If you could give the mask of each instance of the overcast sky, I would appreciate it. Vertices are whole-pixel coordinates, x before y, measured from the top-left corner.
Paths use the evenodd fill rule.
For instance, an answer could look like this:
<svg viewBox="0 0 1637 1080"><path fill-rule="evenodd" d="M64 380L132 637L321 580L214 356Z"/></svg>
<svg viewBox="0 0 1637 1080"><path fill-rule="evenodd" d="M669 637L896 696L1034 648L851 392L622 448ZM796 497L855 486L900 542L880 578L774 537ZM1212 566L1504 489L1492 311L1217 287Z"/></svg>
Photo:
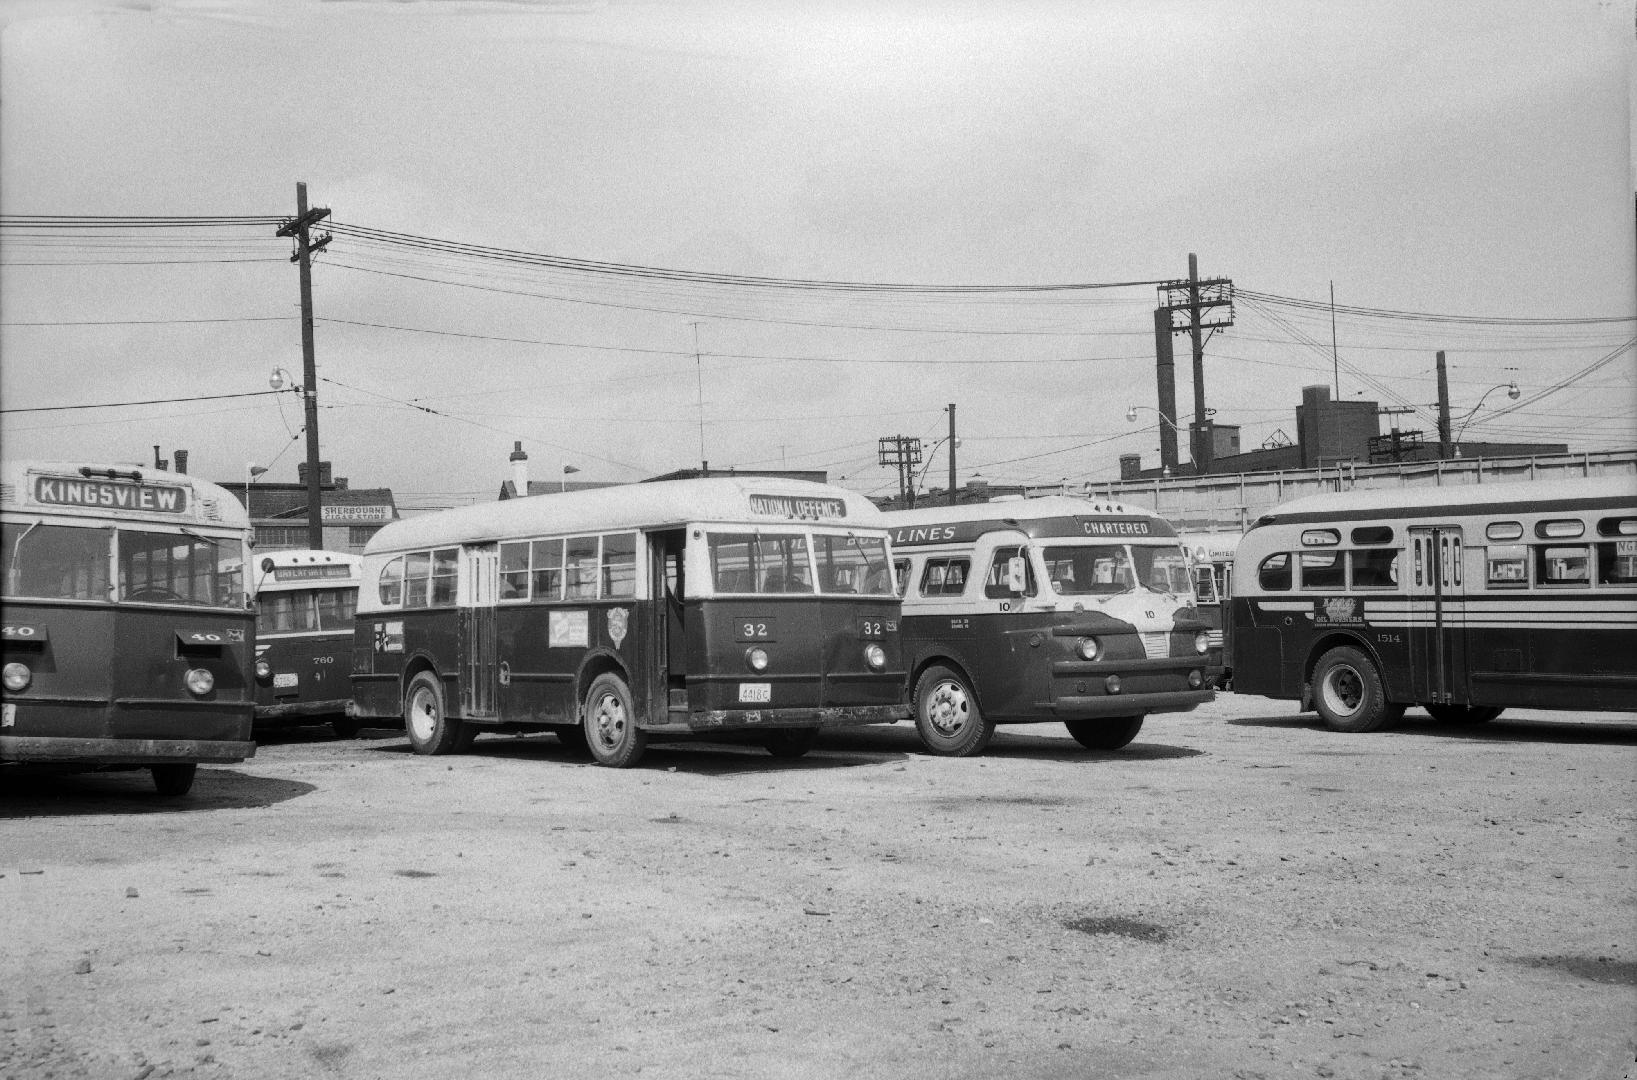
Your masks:
<svg viewBox="0 0 1637 1080"><path fill-rule="evenodd" d="M1188 256L1241 291L1234 323L1206 347L1206 395L1219 423L1240 424L1246 449L1293 428L1302 386L1339 382L1340 397L1422 408L1402 424L1430 430L1436 350L1448 352L1454 413L1472 439L1566 441L1576 450L1637 446L1637 300L1632 153L1633 10L1629 0L1406 2L743 2L570 3L163 0L81 3L0 2L0 211L5 214L293 216L298 180L339 225L600 263L810 281L936 285L1139 285L971 295L716 284L562 269L341 232L314 267L323 456L356 486L391 486L412 507L493 497L521 440L535 479L634 479L691 465L820 468L862 492L896 490L896 475L876 465L878 438L899 433L937 440L957 404L960 473L1008 483L1112 478L1122 452L1157 458L1152 282L1187 276ZM301 374L297 272L274 226L175 230L44 230L0 229L0 451L6 456L141 459L186 448L199 475L235 480L252 461L290 482L303 455L300 400L290 394L45 413L15 410L256 392L276 366ZM1176 339L1182 423L1193 406L1186 337ZM1515 377L1524 408L1493 392Z"/></svg>

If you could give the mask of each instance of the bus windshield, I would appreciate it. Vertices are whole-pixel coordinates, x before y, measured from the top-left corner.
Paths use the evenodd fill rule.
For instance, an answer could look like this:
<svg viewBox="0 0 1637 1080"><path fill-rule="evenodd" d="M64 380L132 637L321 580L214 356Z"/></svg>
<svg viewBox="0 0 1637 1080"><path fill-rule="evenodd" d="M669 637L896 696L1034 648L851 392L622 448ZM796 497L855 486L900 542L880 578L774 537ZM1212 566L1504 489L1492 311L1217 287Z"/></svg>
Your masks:
<svg viewBox="0 0 1637 1080"><path fill-rule="evenodd" d="M1135 591L1139 588L1168 593L1191 593L1188 570L1180 547L1139 546L1098 544L1094 545L1054 545L1043 547L1042 556L1053 590L1060 595L1113 595Z"/></svg>
<svg viewBox="0 0 1637 1080"><path fill-rule="evenodd" d="M199 606L243 606L241 572L243 553L241 545L190 534L120 529L119 534L118 583L120 600Z"/></svg>
<svg viewBox="0 0 1637 1080"><path fill-rule="evenodd" d="M0 527L0 541L6 573L5 596L19 598L63 599L107 601L110 597L109 575L112 529L71 527L36 523L7 523Z"/></svg>
<svg viewBox="0 0 1637 1080"><path fill-rule="evenodd" d="M879 536L790 534L757 532L753 533L711 533L708 540L713 586L717 593L773 593L894 595L885 539Z"/></svg>

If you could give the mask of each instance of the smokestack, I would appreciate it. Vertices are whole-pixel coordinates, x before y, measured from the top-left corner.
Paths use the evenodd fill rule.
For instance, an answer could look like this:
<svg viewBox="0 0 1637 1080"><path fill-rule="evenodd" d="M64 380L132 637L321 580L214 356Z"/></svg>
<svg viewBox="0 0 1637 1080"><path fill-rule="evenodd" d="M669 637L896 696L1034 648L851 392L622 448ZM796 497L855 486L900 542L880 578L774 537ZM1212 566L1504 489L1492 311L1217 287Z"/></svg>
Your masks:
<svg viewBox="0 0 1637 1080"><path fill-rule="evenodd" d="M187 467L189 451L184 449L174 450L175 472L182 474L187 474Z"/></svg>
<svg viewBox="0 0 1637 1080"><path fill-rule="evenodd" d="M168 470L169 463L160 456L160 445L153 445L154 457L154 468L161 470Z"/></svg>
<svg viewBox="0 0 1637 1080"><path fill-rule="evenodd" d="M515 441L514 449L509 458L511 464L514 493L517 497L523 497L529 495L528 484L528 473L527 466L528 456L522 448L520 441Z"/></svg>

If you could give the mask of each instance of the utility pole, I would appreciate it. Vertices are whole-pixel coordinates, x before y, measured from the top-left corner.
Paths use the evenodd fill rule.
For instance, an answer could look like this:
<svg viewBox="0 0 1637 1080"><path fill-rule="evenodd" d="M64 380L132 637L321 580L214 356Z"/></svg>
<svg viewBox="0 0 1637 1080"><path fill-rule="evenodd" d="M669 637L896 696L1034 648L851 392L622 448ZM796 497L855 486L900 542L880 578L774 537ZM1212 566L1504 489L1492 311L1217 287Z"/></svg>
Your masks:
<svg viewBox="0 0 1637 1080"><path fill-rule="evenodd" d="M1233 282L1228 278L1202 279L1198 277L1197 254L1189 253L1189 279L1161 284L1162 302L1156 313L1156 355L1159 381L1163 384L1169 371L1172 384L1170 394L1161 386L1160 414L1175 425L1174 368L1170 359L1169 334L1188 332L1191 338L1193 366L1194 417L1190 432L1190 448L1196 474L1207 473L1213 452L1212 413L1205 404L1203 351L1206 331L1221 329L1234 325ZM1162 423L1162 459L1166 448ZM1226 313L1206 314L1224 308ZM1160 338L1165 338L1165 348L1160 348Z"/></svg>
<svg viewBox="0 0 1637 1080"><path fill-rule="evenodd" d="M914 506L914 466L922 461L922 446L919 437L896 435L879 438L878 443L878 463L883 466L893 466L898 469L900 489L899 506L906 509Z"/></svg>
<svg viewBox="0 0 1637 1080"><path fill-rule="evenodd" d="M948 407L949 425L948 442L949 454L949 477L947 493L947 505L952 506L957 505L957 495L956 452L958 444L956 437L956 403L949 403Z"/></svg>
<svg viewBox="0 0 1637 1080"><path fill-rule="evenodd" d="M1445 351L1436 352L1438 411L1437 424L1440 460L1450 459L1452 450L1452 443L1448 384Z"/></svg>
<svg viewBox="0 0 1637 1080"><path fill-rule="evenodd" d="M315 241L310 236L310 227L330 215L328 208L308 209L306 183L297 182L297 216L279 228L277 236L295 238L296 248L289 261L299 264L299 278L303 359L303 390L307 461L308 545L316 550L323 547L317 404L317 381L314 342L314 323L311 284L311 254L326 247L332 237L326 233Z"/></svg>

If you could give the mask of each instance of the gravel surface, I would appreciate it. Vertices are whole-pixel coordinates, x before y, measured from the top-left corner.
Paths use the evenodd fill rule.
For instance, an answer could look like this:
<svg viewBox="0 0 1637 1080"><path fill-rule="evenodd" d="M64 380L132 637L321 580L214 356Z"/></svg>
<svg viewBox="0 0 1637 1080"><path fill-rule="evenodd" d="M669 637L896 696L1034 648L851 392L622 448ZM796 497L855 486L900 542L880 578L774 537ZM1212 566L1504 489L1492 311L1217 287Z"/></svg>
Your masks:
<svg viewBox="0 0 1637 1080"><path fill-rule="evenodd" d="M415 758L399 731L340 742L321 730L282 734L242 766L203 768L189 798L159 799L143 773L26 779L0 773L0 1076L145 1080L149 1077L1108 1077L1629 1078L1637 1076L1636 718L1525 713L1472 729L1436 725L1415 713L1393 732L1336 736L1285 703L1227 694L1192 715L1155 718L1124 752L1084 752L1057 724L1002 729L985 757L955 761L921 755L910 724L826 734L808 758L786 763L748 746L657 745L635 771L583 765L551 736L484 737L463 757Z"/></svg>

